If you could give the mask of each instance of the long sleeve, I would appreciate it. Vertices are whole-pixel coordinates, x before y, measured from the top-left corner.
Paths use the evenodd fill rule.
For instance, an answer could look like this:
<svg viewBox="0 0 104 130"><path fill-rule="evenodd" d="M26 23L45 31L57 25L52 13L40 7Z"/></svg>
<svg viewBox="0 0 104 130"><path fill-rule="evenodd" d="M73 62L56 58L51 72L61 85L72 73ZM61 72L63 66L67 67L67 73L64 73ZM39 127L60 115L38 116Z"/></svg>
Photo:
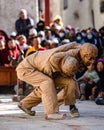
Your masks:
<svg viewBox="0 0 104 130"><path fill-rule="evenodd" d="M100 79L96 71L94 70L90 72L86 71L78 80L80 80L84 78L85 77L90 79L94 82L97 83L99 80Z"/></svg>

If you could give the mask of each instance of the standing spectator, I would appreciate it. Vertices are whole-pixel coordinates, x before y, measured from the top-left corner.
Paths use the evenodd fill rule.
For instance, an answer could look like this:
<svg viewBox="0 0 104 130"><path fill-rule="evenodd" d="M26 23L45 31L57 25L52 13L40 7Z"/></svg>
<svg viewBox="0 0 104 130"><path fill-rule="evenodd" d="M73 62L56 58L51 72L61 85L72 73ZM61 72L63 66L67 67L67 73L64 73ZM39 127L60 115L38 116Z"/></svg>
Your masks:
<svg viewBox="0 0 104 130"><path fill-rule="evenodd" d="M27 11L25 9L21 9L19 15L19 19L16 20L15 24L15 28L17 32L17 35L21 35L22 34L26 36L27 39L29 35L29 31L34 25L33 19L31 19L31 18L27 16Z"/></svg>

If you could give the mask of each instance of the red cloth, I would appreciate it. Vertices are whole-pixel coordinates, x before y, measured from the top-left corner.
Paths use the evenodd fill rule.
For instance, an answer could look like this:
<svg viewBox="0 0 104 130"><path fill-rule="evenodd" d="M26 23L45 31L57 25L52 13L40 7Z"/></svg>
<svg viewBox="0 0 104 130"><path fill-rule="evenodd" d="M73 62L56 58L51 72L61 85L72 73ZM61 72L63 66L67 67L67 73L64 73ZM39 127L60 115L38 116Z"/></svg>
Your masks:
<svg viewBox="0 0 104 130"><path fill-rule="evenodd" d="M8 60L9 50L6 48L2 50L0 50L0 65L9 64L11 62Z"/></svg>
<svg viewBox="0 0 104 130"><path fill-rule="evenodd" d="M17 44L13 49L9 49L9 55L10 55L14 58L12 59L18 60L18 58L20 54L19 50L18 49Z"/></svg>

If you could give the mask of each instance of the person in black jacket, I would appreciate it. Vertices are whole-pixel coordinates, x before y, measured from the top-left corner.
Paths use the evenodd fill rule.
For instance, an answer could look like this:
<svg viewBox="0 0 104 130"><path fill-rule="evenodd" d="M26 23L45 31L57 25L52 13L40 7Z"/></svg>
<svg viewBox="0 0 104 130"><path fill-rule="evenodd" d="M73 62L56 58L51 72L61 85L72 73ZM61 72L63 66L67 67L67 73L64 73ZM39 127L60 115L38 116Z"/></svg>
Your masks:
<svg viewBox="0 0 104 130"><path fill-rule="evenodd" d="M33 19L27 16L27 11L25 9L21 9L19 15L19 19L16 20L15 24L15 28L17 32L17 35L21 35L21 34L26 36L27 39L29 35L29 30L34 26L34 22Z"/></svg>

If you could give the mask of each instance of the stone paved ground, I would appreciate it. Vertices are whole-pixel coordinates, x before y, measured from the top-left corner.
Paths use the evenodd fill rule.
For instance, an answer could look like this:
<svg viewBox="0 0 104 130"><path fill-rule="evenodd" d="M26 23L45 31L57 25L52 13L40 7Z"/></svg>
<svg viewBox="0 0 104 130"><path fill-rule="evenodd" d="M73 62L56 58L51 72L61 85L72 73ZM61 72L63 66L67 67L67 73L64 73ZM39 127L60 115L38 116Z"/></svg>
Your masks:
<svg viewBox="0 0 104 130"><path fill-rule="evenodd" d="M44 119L43 106L42 104L38 105L36 108L32 108L37 111L35 118L34 116L32 117L26 114L20 110L17 106L18 102L13 102L12 99L13 95L0 95L0 130L54 130L52 129L57 130L104 130L104 106L97 105L93 102L95 101L80 101L78 100L76 104L79 110L80 114L80 118L72 118L69 116L68 107L62 106L60 107L60 111L67 114L67 118L63 120L46 120Z"/></svg>

